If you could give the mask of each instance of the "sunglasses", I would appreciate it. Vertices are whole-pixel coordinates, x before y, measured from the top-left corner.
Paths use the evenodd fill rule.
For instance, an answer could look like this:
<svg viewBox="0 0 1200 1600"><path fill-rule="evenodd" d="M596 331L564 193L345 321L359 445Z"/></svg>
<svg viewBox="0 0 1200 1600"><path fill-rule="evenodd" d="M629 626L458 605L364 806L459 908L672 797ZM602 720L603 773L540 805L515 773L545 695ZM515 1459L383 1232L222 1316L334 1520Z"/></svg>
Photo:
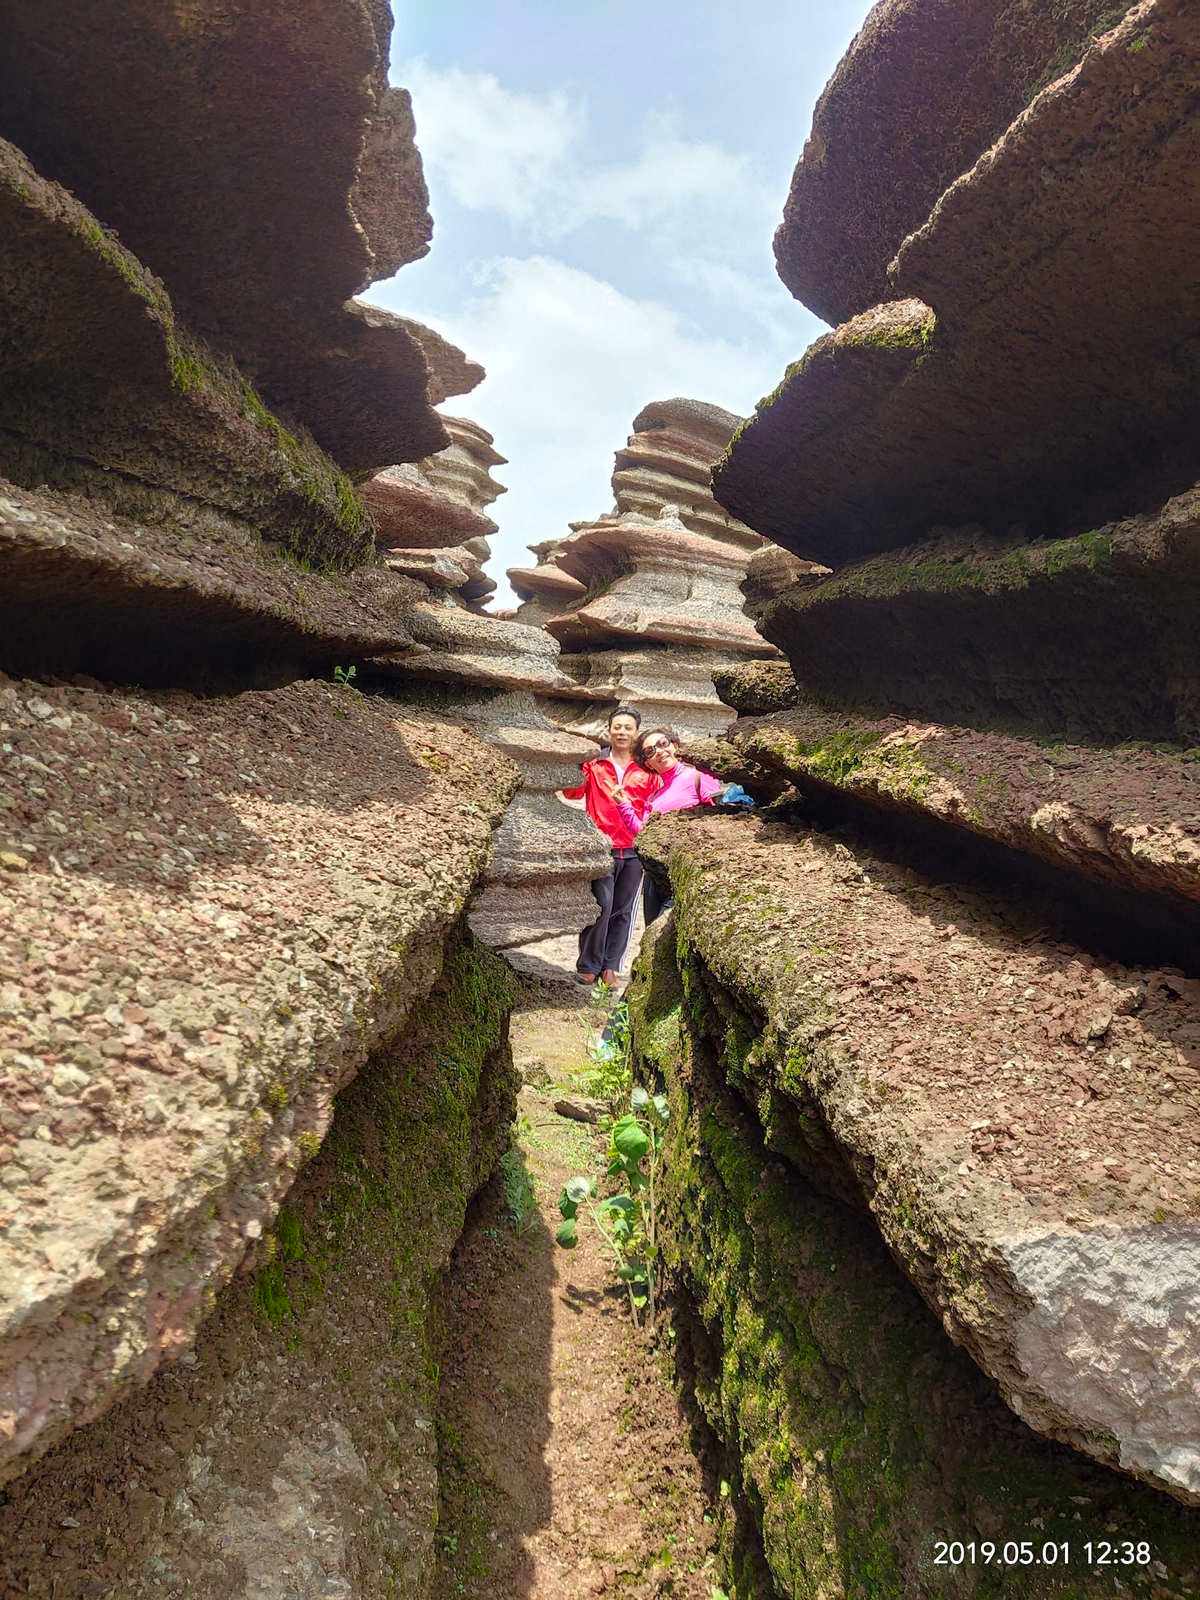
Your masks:
<svg viewBox="0 0 1200 1600"><path fill-rule="evenodd" d="M643 747L643 753L648 756L671 749L671 742L667 740L664 739L651 742L647 742Z"/></svg>

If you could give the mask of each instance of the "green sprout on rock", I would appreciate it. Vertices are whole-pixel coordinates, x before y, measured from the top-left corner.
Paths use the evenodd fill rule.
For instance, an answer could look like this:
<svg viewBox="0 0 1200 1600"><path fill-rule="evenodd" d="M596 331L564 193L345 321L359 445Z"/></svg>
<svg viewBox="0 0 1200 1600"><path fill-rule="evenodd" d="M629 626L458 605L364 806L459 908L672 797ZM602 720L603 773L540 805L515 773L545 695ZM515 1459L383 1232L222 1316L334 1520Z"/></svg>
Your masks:
<svg viewBox="0 0 1200 1600"><path fill-rule="evenodd" d="M559 1208L563 1218L555 1236L557 1244L564 1249L574 1248L578 1241L578 1223L581 1210L591 1221L613 1259L617 1278L626 1285L633 1324L654 1331L660 1272L657 1227L658 1174L661 1162L661 1144L670 1112L666 1097L635 1086L630 1095L630 1111L615 1121L610 1131L607 1178L618 1191L601 1199L594 1179L581 1175L570 1178L559 1196Z"/></svg>

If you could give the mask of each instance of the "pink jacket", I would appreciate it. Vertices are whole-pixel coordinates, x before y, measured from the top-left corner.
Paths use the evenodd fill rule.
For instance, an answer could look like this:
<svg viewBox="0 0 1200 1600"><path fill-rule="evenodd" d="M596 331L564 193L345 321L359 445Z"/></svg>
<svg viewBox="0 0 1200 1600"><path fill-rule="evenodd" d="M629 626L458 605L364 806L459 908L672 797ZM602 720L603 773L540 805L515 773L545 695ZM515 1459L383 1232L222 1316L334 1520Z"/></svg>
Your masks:
<svg viewBox="0 0 1200 1600"><path fill-rule="evenodd" d="M651 795L646 814L639 816L629 801L617 802L623 820L632 836L640 832L650 814L659 814L712 804L714 796L725 787L722 781L683 762L678 762L665 778L659 778L660 787Z"/></svg>

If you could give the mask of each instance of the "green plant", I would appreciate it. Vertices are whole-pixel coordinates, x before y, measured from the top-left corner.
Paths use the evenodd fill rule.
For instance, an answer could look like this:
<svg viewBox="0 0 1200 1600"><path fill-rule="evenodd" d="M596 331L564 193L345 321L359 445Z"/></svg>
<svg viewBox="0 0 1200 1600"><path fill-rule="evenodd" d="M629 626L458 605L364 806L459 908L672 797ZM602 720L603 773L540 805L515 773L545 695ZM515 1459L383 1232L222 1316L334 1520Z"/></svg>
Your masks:
<svg viewBox="0 0 1200 1600"><path fill-rule="evenodd" d="M579 1085L590 1095L605 1102L611 1112L624 1101L631 1089L631 1029L627 1003L622 1002L615 1007L603 1032L597 1041L588 1047L589 1066L578 1074Z"/></svg>
<svg viewBox="0 0 1200 1600"><path fill-rule="evenodd" d="M615 1121L610 1131L607 1177L623 1191L600 1199L594 1179L581 1175L570 1178L558 1197L563 1220L556 1233L556 1243L563 1248L574 1248L578 1240L578 1215L582 1207L614 1259L617 1278L626 1285L634 1325L652 1331L655 1325L659 1264L657 1229L658 1174L661 1160L661 1145L669 1114L667 1099L636 1086L630 1094L630 1111Z"/></svg>
<svg viewBox="0 0 1200 1600"><path fill-rule="evenodd" d="M528 1227L536 1210L536 1198L530 1176L521 1150L514 1144L501 1157L499 1167L504 1192L506 1212L514 1230L522 1234Z"/></svg>
<svg viewBox="0 0 1200 1600"><path fill-rule="evenodd" d="M333 666L333 676L335 683L344 688L352 689L357 687L354 681L357 674L356 665L351 665L347 668L340 666Z"/></svg>

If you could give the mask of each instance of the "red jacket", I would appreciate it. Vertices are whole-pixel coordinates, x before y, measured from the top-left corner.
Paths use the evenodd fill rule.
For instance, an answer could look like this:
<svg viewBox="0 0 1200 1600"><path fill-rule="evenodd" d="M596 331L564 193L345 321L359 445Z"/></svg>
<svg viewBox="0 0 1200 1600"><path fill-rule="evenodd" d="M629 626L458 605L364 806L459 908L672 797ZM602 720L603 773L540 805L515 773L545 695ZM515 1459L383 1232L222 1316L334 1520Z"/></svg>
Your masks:
<svg viewBox="0 0 1200 1600"><path fill-rule="evenodd" d="M584 799L587 813L598 829L608 837L614 849L628 849L633 847L636 837L622 817L612 792L618 785L617 770L608 757L599 757L582 763L583 782L574 788L561 791L567 799ZM640 816L645 810L652 795L661 785L657 777L631 761L625 771L623 785L635 812Z"/></svg>

